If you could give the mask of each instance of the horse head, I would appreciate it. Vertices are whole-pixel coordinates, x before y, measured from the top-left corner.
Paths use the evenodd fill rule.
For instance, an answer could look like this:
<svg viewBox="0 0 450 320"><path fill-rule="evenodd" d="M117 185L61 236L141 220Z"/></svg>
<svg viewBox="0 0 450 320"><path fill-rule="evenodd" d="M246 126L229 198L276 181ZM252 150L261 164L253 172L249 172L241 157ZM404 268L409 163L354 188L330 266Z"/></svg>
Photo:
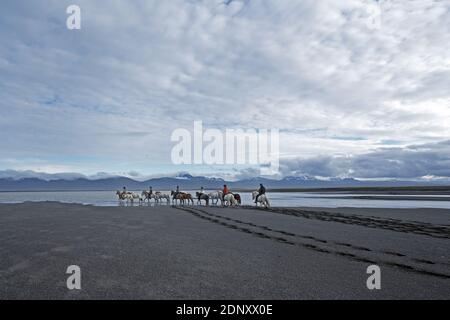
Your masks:
<svg viewBox="0 0 450 320"><path fill-rule="evenodd" d="M238 193L234 194L234 196L235 200L239 203L237 204L241 204L241 198L240 194L236 194Z"/></svg>

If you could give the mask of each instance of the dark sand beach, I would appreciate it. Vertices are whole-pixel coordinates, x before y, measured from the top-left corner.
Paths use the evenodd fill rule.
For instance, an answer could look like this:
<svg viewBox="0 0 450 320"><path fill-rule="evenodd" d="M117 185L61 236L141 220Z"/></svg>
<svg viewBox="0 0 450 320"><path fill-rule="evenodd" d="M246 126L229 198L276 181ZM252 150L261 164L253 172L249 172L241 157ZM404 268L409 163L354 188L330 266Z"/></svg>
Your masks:
<svg viewBox="0 0 450 320"><path fill-rule="evenodd" d="M450 299L450 210L439 209L275 208L268 210L249 208L191 207L99 207L48 202L0 205L0 299ZM82 273L82 290L68 290L66 286L66 270L69 265L79 265ZM368 290L366 286L366 267L375 263L381 267L381 290Z"/></svg>

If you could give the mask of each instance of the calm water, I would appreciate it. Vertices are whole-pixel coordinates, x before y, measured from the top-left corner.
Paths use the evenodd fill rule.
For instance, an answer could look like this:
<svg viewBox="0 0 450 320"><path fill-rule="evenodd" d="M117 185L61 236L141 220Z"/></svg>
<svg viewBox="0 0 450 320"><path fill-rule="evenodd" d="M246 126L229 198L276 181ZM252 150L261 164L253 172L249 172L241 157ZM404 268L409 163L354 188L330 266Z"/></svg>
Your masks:
<svg viewBox="0 0 450 320"><path fill-rule="evenodd" d="M290 192L280 193L272 192L267 194L270 200L272 206L294 206L317 207L363 207L386 208L443 208L450 209L450 201L409 200L379 200L357 199L347 199L342 197L357 196L361 196L361 194L329 194ZM71 191L69 192L0 192L0 203L18 203L28 201L56 201L70 203L90 204L100 206L116 206L121 205L113 191L93 191L89 192L77 191ZM251 193L240 193L243 201L243 205L252 205ZM425 196L417 195L413 195L418 199ZM194 195L196 191L189 191ZM390 196L394 197L402 197L401 196ZM138 205L137 201L134 205ZM368 197L368 194L363 195ZM380 194L375 195L380 197Z"/></svg>

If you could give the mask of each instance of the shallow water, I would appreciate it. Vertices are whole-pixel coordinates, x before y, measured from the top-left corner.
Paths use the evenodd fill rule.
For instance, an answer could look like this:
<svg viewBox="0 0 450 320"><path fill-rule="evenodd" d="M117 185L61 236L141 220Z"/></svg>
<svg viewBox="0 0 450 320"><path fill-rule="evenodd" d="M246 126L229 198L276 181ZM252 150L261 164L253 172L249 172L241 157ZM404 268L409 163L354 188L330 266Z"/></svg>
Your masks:
<svg viewBox="0 0 450 320"><path fill-rule="evenodd" d="M429 195L387 195L377 194L373 196L391 196L393 200L357 199L348 199L348 197L371 196L371 194L313 193L287 192L271 192L267 194L270 200L272 206L297 207L301 206L308 207L327 207L331 208L340 207L393 208L443 208L450 209L450 201L420 200L400 200L396 198L403 196L418 198ZM0 203L19 203L27 201L56 201L70 203L90 204L98 206L117 206L125 204L118 201L114 191L56 191L54 192L0 192ZM244 205L252 205L251 194L240 192ZM196 191L187 191L194 195ZM432 197L441 197L434 195ZM137 202L133 205L137 206Z"/></svg>

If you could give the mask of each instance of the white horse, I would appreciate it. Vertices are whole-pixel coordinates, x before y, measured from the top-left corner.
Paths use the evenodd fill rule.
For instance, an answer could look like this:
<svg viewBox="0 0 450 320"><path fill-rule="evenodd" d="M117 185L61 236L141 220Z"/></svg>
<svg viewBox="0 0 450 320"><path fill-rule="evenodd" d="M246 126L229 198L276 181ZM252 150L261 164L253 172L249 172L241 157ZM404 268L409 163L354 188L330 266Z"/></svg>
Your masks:
<svg viewBox="0 0 450 320"><path fill-rule="evenodd" d="M150 194L150 192L145 190L143 190L141 195L144 196L145 196L144 201L147 200L150 204L150 200L153 199L154 199L155 203L158 203L162 201L163 200L167 200L165 201L170 202L170 195L162 193L163 192L157 191L155 192Z"/></svg>
<svg viewBox="0 0 450 320"><path fill-rule="evenodd" d="M155 192L155 199L158 203L159 202L163 200L167 200L166 201L168 204L170 201L170 195L168 194L163 193L159 191Z"/></svg>
<svg viewBox="0 0 450 320"><path fill-rule="evenodd" d="M117 197L118 195L119 201L125 200L125 193L122 192L118 190L116 192Z"/></svg>
<svg viewBox="0 0 450 320"><path fill-rule="evenodd" d="M238 205L238 203L233 194L229 193L223 197L223 205L228 206L234 206Z"/></svg>
<svg viewBox="0 0 450 320"><path fill-rule="evenodd" d="M127 204L129 202L134 203L134 200L137 199L140 204L143 200L142 196L136 193L130 192L121 192L118 190L117 189L116 195L118 195L120 201L121 200L126 200Z"/></svg>
<svg viewBox="0 0 450 320"><path fill-rule="evenodd" d="M154 194L149 192L149 191L144 190L143 192L142 190L141 196L144 197L144 203L147 200L150 204L150 200L153 199L154 199L156 203L156 198Z"/></svg>
<svg viewBox="0 0 450 320"><path fill-rule="evenodd" d="M208 194L209 198L211 199L211 203L215 205L217 205L218 201L220 200L222 206L223 192L221 191L215 191L217 192L212 192Z"/></svg>
<svg viewBox="0 0 450 320"><path fill-rule="evenodd" d="M143 202L143 198L139 194L130 192L126 195L127 199L128 200L129 200L133 203L136 198L139 202L139 203Z"/></svg>
<svg viewBox="0 0 450 320"><path fill-rule="evenodd" d="M263 194L259 196L257 201L256 206L258 206L258 202L259 203L266 208L268 208L270 207L270 203L266 195L267 194ZM253 191L252 193L252 197L253 201L254 201L259 193L258 191Z"/></svg>

